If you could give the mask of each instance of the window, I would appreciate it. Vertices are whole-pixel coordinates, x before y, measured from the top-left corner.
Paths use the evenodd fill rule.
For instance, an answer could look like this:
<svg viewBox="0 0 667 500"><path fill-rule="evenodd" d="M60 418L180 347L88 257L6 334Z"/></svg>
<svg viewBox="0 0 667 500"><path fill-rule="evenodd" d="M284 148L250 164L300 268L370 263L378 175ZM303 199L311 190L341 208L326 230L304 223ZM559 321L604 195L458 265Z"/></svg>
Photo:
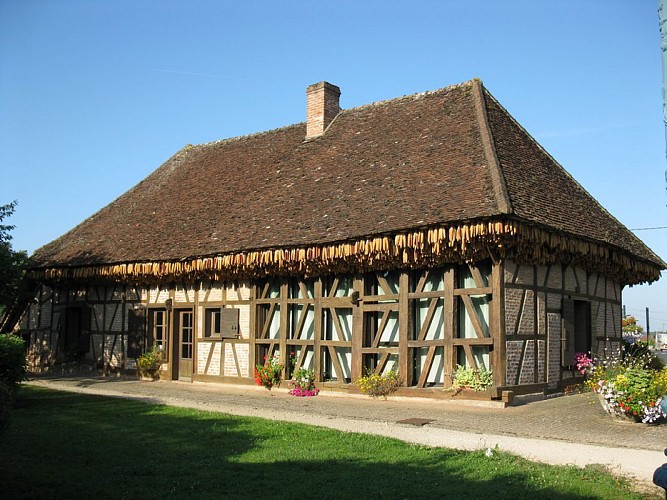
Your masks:
<svg viewBox="0 0 667 500"><path fill-rule="evenodd" d="M458 321L457 338L466 339L490 338L489 317L489 297L482 289L489 287L489 278L491 271L489 266L483 264L476 267L472 267L465 265L459 267L458 280L458 286L461 291L457 299ZM489 346L469 346L478 368L485 367L490 369ZM470 365L463 346L458 346L456 356L456 363L464 366Z"/></svg>
<svg viewBox="0 0 667 500"><path fill-rule="evenodd" d="M149 331L151 345L156 346L163 354L166 361L168 358L168 332L167 327L168 315L166 309L151 309Z"/></svg>
<svg viewBox="0 0 667 500"><path fill-rule="evenodd" d="M204 337L221 337L221 311L218 307L214 309L210 308L205 310L205 324Z"/></svg>
<svg viewBox="0 0 667 500"><path fill-rule="evenodd" d="M181 359L192 359L193 355L193 315L192 311L180 311L180 324L181 346Z"/></svg>
<svg viewBox="0 0 667 500"><path fill-rule="evenodd" d="M233 308L209 308L205 310L204 337L211 338L238 338L239 334L239 309Z"/></svg>

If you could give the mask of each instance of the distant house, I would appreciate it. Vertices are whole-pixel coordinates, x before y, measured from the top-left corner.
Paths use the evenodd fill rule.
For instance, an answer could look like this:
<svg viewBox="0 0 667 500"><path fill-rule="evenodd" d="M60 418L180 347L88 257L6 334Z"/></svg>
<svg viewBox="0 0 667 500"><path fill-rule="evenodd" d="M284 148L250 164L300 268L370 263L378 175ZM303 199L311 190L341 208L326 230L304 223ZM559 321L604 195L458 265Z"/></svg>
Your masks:
<svg viewBox="0 0 667 500"><path fill-rule="evenodd" d="M494 383L488 397L500 397L502 391L527 392L554 390L571 378L575 351L601 352L618 344L621 338L621 291L625 285L656 281L666 264L592 198L503 108L479 80L346 110L339 109L339 88L324 81L307 87L307 122L267 132L183 148L143 181L69 232L35 252L31 274L39 286L34 302L29 305L15 329L30 340L29 361L33 370L72 360L132 371L136 357L156 344L166 355L161 377L173 380L253 383L254 364L276 353L284 360L293 352L295 367L313 368L320 388L352 389L351 383L368 369L379 373L396 368L403 379L402 394L437 395L451 385L456 365L493 370Z"/></svg>

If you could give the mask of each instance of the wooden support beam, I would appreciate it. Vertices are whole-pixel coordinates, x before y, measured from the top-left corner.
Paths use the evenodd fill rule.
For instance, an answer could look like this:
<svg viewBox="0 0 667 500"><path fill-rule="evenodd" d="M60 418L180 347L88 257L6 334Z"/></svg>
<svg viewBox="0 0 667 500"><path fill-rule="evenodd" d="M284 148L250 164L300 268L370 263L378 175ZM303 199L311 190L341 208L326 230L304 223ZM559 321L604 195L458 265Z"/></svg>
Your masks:
<svg viewBox="0 0 667 500"><path fill-rule="evenodd" d="M426 340L425 339L433 319L437 306L439 298L432 298L430 301L426 316L422 324L418 339L420 341Z"/></svg>
<svg viewBox="0 0 667 500"><path fill-rule="evenodd" d="M250 283L250 290L249 317L249 329L248 333L249 341L249 350L248 354L249 358L248 362L249 366L249 371L248 376L253 376L256 363L256 355L257 357L255 341L259 328L257 324L257 308L256 301L258 289L255 283Z"/></svg>
<svg viewBox="0 0 667 500"><path fill-rule="evenodd" d="M443 384L445 389L451 387L453 381L451 375L453 373L456 355L453 342L456 331L455 320L456 322L456 312L454 292L454 285L455 275L453 267L448 267L444 273L444 324L444 337L443 341L444 347L444 370L445 374Z"/></svg>
<svg viewBox="0 0 667 500"><path fill-rule="evenodd" d="M412 386L412 376L413 370L412 361L408 344L410 334L409 330L410 324L410 306L408 297L409 291L409 274L406 272L401 272L399 279L399 316L398 320L399 332L399 345L398 368L399 375L403 381L403 385Z"/></svg>
<svg viewBox="0 0 667 500"><path fill-rule="evenodd" d="M319 382L323 382L323 370L321 358L321 345L320 343L323 339L323 334L324 330L323 325L323 309L322 304L323 286L322 279L318 278L314 284L314 319L313 364L313 368L315 376L315 380Z"/></svg>
<svg viewBox="0 0 667 500"><path fill-rule="evenodd" d="M329 345L328 348L330 356L332 360L338 381L339 384L341 385L345 384L345 379L343 369L339 358L337 349L333 346Z"/></svg>
<svg viewBox="0 0 667 500"><path fill-rule="evenodd" d="M473 326L473 328L478 338L486 338L480 321L475 308L473 304L470 296L464 295L461 297L463 301L466 310Z"/></svg>
<svg viewBox="0 0 667 500"><path fill-rule="evenodd" d="M353 283L353 291L359 293L360 302L352 306L352 348L351 373L352 381L356 380L363 375L363 363L361 350L363 346L363 314L364 308L359 304L363 304L364 294L365 289L363 277L355 276Z"/></svg>
<svg viewBox="0 0 667 500"><path fill-rule="evenodd" d="M430 372L436 350L436 346L430 346L427 355L426 359L422 367L420 377L418 383L418 387L423 388L428 380L428 376Z"/></svg>
<svg viewBox="0 0 667 500"><path fill-rule="evenodd" d="M289 283L285 281L280 284L280 305L279 348L282 362L284 363L283 377L287 380L290 376L289 368L289 354L287 351L286 341L289 335L289 326L288 322L289 316L289 306L287 300L289 292Z"/></svg>

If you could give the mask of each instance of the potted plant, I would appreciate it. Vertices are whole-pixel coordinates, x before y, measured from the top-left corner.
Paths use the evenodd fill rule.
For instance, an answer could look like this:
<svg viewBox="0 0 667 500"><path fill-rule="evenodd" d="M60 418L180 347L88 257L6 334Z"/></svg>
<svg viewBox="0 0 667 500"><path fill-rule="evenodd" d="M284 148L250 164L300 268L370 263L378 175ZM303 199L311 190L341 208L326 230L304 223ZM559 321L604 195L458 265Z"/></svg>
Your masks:
<svg viewBox="0 0 667 500"><path fill-rule="evenodd" d="M155 380L159 379L159 372L164 358L161 349L156 344L148 351L136 358L137 371L140 378Z"/></svg>
<svg viewBox="0 0 667 500"><path fill-rule="evenodd" d="M264 364L257 364L255 370L255 380L257 384L264 387L270 391L273 386L279 386L281 381L282 372L284 365L279 362L278 356L274 354L274 355L270 357L264 356Z"/></svg>
<svg viewBox="0 0 667 500"><path fill-rule="evenodd" d="M320 392L315 386L315 378L313 370L303 368L299 368L293 375L289 383L292 388L289 392L290 395L301 397L306 397L315 396Z"/></svg>

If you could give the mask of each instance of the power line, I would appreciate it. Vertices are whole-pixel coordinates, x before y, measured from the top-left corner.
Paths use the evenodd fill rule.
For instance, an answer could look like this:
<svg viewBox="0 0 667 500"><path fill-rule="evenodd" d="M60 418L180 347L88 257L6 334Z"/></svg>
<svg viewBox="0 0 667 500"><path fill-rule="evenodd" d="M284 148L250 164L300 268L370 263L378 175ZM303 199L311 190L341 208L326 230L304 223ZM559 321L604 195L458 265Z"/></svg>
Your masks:
<svg viewBox="0 0 667 500"><path fill-rule="evenodd" d="M631 229L631 231L635 231L652 230L667 229L667 226L663 226L659 227L655 227L641 228L637 228ZM666 176L667 178L667 175Z"/></svg>

